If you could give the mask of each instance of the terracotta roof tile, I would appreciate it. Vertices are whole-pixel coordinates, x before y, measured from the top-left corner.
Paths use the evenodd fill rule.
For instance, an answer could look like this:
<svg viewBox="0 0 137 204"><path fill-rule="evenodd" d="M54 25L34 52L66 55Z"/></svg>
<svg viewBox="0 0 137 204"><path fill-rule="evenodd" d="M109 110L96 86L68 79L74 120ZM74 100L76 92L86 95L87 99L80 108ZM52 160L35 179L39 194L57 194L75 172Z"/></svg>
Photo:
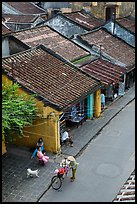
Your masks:
<svg viewBox="0 0 137 204"><path fill-rule="evenodd" d="M58 13L58 14L54 16L44 23L47 25L63 35L64 36L68 38L69 38L69 39L74 37L74 35L79 34L77 35L81 34L86 33L86 32L91 30L90 29L85 27L86 26L81 25L74 21L68 18L63 14L62 13Z"/></svg>
<svg viewBox="0 0 137 204"><path fill-rule="evenodd" d="M17 15L18 14L14 15L16 14L3 14L3 16L6 21L6 22L11 23L11 22L18 23L33 23L38 17L38 15L19 15L21 14Z"/></svg>
<svg viewBox="0 0 137 204"><path fill-rule="evenodd" d="M102 45L102 51L109 55L115 59L123 63L127 66L130 66L135 64L135 49L130 46L126 43L119 39L115 37L109 33L102 29L99 29L99 30L91 32L90 32L86 34L81 35L82 40L84 40L88 42L91 46L93 44L99 47Z"/></svg>
<svg viewBox="0 0 137 204"><path fill-rule="evenodd" d="M131 20L127 18L120 18L122 19L117 19L117 22L120 24L134 33L135 33L135 21Z"/></svg>
<svg viewBox="0 0 137 204"><path fill-rule="evenodd" d="M88 14L85 14L81 11L76 12L68 13L64 14L64 15L74 21L78 23L83 26L84 26L89 29L92 29L100 26L104 24L104 22L97 18L93 16Z"/></svg>
<svg viewBox="0 0 137 204"><path fill-rule="evenodd" d="M9 28L2 23L2 35L7 34L12 32Z"/></svg>
<svg viewBox="0 0 137 204"><path fill-rule="evenodd" d="M40 14L45 13L45 10L38 7L30 2L19 2L15 1L17 2L5 2L17 10L23 13L24 14Z"/></svg>
<svg viewBox="0 0 137 204"><path fill-rule="evenodd" d="M82 97L86 96L93 91L93 88L98 87L99 89L99 82L84 74L77 68L69 64L67 64L63 61L54 56L40 47L38 47L15 55L2 59L2 66L5 71L7 69L8 75L12 76L11 59L15 61L13 67L14 78L29 90L33 91L46 100L51 104L47 105L53 104L60 108L61 110L71 106L74 102Z"/></svg>
<svg viewBox="0 0 137 204"><path fill-rule="evenodd" d="M121 67L117 65L115 65L110 62L99 58L99 59L93 61L81 67L80 69L86 72L87 73L88 73L101 81L103 85L109 85L113 83L118 83L116 82L121 81L121 76L126 72L126 68Z"/></svg>
<svg viewBox="0 0 137 204"><path fill-rule="evenodd" d="M42 44L51 49L62 56L66 59L72 61L78 58L80 58L89 54L90 53L81 48L73 42L64 37L57 32L51 29L50 27L46 26L41 26L43 27L32 28L34 29L29 29L22 31L14 33L13 34L14 36L23 42L32 47L37 45Z"/></svg>

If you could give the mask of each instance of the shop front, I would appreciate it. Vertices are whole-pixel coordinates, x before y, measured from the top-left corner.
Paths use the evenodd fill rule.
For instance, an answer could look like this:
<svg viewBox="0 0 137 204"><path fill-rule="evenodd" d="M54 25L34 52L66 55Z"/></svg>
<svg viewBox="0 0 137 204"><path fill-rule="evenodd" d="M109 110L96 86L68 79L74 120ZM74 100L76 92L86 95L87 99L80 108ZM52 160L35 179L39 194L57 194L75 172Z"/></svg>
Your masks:
<svg viewBox="0 0 137 204"><path fill-rule="evenodd" d="M78 127L83 124L83 122L87 120L87 119L91 119L94 117L99 117L101 112L100 97L100 89L99 89L84 99L80 101L76 104L74 105L69 109L61 115L60 120L60 133L64 132L64 131L74 127Z"/></svg>

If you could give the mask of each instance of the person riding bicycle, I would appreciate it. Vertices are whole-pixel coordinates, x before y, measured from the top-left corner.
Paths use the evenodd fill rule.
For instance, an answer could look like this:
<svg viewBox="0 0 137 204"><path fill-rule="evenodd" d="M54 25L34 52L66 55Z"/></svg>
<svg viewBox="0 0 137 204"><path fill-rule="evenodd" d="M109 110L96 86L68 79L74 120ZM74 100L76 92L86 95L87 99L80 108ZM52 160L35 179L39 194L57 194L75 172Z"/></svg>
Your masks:
<svg viewBox="0 0 137 204"><path fill-rule="evenodd" d="M72 174L71 181L74 181L76 177L76 173L77 167L79 163L78 164L73 156L68 156L67 159L68 162L69 160L69 166L72 170Z"/></svg>

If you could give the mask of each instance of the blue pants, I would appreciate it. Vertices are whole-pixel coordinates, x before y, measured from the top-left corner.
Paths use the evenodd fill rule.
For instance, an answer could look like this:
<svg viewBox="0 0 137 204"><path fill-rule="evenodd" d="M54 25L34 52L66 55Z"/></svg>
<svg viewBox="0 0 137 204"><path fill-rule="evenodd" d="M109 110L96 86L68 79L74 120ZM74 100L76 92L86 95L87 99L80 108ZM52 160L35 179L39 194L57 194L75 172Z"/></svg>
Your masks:
<svg viewBox="0 0 137 204"><path fill-rule="evenodd" d="M33 153L32 156L35 157L36 157L36 156L38 149L36 148ZM41 151L44 151L44 146L41 146Z"/></svg>

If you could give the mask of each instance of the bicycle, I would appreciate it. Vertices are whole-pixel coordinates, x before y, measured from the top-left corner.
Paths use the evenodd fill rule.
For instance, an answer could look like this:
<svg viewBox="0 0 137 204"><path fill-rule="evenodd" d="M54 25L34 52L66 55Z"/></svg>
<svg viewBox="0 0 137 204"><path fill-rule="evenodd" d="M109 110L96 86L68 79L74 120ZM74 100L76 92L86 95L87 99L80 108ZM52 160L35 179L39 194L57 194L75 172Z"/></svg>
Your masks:
<svg viewBox="0 0 137 204"><path fill-rule="evenodd" d="M67 162L67 158L66 157L64 161L63 159L63 163L62 161L60 165L63 167L60 167L53 172L57 175L54 175L51 180L51 185L54 190L56 190L60 189L62 185L62 181L65 177L66 175L67 177L68 172L70 169L68 166Z"/></svg>

